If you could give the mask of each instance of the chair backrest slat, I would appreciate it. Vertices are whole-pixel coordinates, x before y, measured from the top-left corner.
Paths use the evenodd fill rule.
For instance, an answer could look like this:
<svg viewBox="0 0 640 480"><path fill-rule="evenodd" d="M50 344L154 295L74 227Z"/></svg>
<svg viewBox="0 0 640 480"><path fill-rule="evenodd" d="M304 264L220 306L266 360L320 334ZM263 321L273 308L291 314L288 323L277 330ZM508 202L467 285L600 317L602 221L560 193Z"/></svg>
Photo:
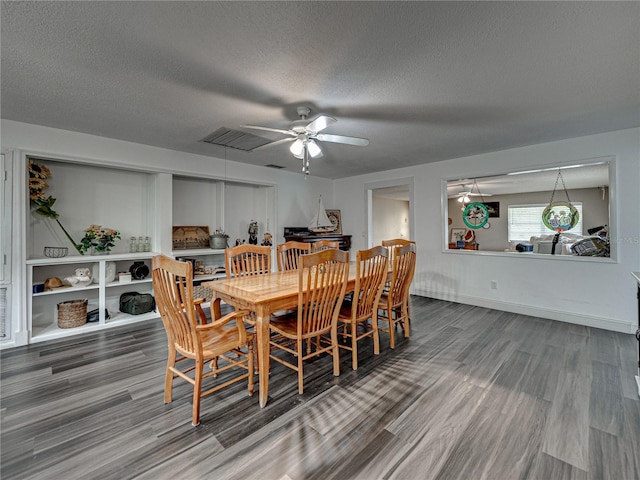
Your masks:
<svg viewBox="0 0 640 480"><path fill-rule="evenodd" d="M152 279L156 304L168 337L169 342L173 342L180 353L193 358L198 354L201 347L196 335L197 316L194 304L193 289L193 274L191 262L180 262L165 256L157 256L152 259Z"/></svg>
<svg viewBox="0 0 640 480"><path fill-rule="evenodd" d="M283 271L298 270L298 262L300 255L311 253L311 243L294 241L288 241L284 243L277 245L277 254L278 270Z"/></svg>
<svg viewBox="0 0 640 480"><path fill-rule="evenodd" d="M416 247L414 242L406 245L394 247L393 260L392 280L389 289L389 295L390 303L394 305L401 304L409 294L409 288L412 281L415 270L416 256Z"/></svg>
<svg viewBox="0 0 640 480"><path fill-rule="evenodd" d="M393 265L394 254L394 250L396 246L403 246L412 244L416 245L414 241L401 238L395 238L397 239L383 240L381 243L382 246L387 248L389 256L389 262Z"/></svg>
<svg viewBox="0 0 640 480"><path fill-rule="evenodd" d="M372 314L381 296L388 274L388 250L380 245L367 250L358 250L356 258L356 281L352 303L352 314L356 318L369 318Z"/></svg>
<svg viewBox="0 0 640 480"><path fill-rule="evenodd" d="M329 240L319 240L312 243L312 247L311 251L313 253L328 249L339 249L339 241Z"/></svg>
<svg viewBox="0 0 640 480"><path fill-rule="evenodd" d="M335 249L329 249L314 253L300 256L299 275L298 316L298 335L303 338L309 338L328 332L337 327L337 320L340 308L345 294L349 269L349 253Z"/></svg>
<svg viewBox="0 0 640 480"><path fill-rule="evenodd" d="M268 246L261 246L248 244L241 245L225 249L225 268L227 279L236 276L259 275L271 272L271 248Z"/></svg>

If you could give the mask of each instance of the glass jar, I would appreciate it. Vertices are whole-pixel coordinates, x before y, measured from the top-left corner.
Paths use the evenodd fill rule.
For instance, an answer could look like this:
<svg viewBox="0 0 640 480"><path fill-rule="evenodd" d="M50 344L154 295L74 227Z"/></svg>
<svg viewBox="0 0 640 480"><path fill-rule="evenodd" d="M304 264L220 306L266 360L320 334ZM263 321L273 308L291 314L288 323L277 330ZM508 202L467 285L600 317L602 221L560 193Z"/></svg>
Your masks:
<svg viewBox="0 0 640 480"><path fill-rule="evenodd" d="M130 239L129 252L131 253L135 253L139 250L137 250L138 246L137 244L136 237L132 236Z"/></svg>
<svg viewBox="0 0 640 480"><path fill-rule="evenodd" d="M150 238L151 237L147 236L144 241L144 251L146 252L150 252L151 250L151 245Z"/></svg>
<svg viewBox="0 0 640 480"><path fill-rule="evenodd" d="M138 239L137 248L137 252L144 252L144 238L141 236L139 236Z"/></svg>

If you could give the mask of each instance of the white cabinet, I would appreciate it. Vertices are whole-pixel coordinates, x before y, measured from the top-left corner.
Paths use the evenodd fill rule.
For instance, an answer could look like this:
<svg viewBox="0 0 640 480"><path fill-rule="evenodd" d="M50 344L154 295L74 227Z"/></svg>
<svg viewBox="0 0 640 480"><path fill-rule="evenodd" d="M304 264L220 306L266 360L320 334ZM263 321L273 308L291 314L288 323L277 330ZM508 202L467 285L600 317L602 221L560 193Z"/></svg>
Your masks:
<svg viewBox="0 0 640 480"><path fill-rule="evenodd" d="M128 272L134 261L143 261L151 270L151 259L156 253L147 252L143 253L119 254L96 256L72 256L60 258L47 258L31 259L27 261L28 309L28 318L31 343L43 341L98 330L102 328L147 320L158 317L157 311L134 316L119 311L119 296L126 292L152 293L152 281L150 275L141 280L133 280L128 283L120 283L117 278L107 283L107 262L115 262L117 272ZM59 328L57 321L57 304L64 301L79 300L88 299L88 311L99 308L99 321L72 328ZM87 287L68 286L40 292L38 286L43 284L48 279L56 277L64 281L66 277L73 276L76 269L85 267L98 274ZM105 310L107 310L110 318L105 318Z"/></svg>

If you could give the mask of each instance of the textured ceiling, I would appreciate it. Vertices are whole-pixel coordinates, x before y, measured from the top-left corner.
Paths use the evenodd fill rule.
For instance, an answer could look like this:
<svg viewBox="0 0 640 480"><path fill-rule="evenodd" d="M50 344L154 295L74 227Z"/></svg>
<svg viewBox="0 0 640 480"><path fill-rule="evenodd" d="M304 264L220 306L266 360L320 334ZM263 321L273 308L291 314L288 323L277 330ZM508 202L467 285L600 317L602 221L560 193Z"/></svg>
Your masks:
<svg viewBox="0 0 640 480"><path fill-rule="evenodd" d="M199 141L222 126L238 130L244 123L286 129L296 117L296 106L311 106L313 116L323 112L339 119L324 132L370 138L369 147L322 143L324 158L311 161L311 175L336 178L631 127L640 125L640 2L73 2L1 2L1 118L83 132L221 158L225 148ZM276 164L299 172L299 161L289 153L287 143L254 152L228 149L227 159L258 165ZM249 131L276 141L281 134Z"/></svg>

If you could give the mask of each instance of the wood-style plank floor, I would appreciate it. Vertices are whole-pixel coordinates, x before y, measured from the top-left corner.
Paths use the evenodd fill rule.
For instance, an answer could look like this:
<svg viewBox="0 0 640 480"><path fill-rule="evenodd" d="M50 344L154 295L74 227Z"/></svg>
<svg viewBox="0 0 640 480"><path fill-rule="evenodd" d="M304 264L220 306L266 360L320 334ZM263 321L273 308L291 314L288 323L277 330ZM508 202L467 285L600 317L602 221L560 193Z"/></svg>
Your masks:
<svg viewBox="0 0 640 480"><path fill-rule="evenodd" d="M412 336L390 351L386 334L382 336L382 354L373 357L371 343L361 343L359 369L351 371L349 352L341 352L341 377L333 377L329 356L305 363L305 394L299 397L295 372L273 362L268 405L260 410L257 395L247 396L246 384L239 384L203 400L201 426L191 427L190 386L177 381L172 404L163 405L163 376L166 357L166 339L160 320L87 336L4 351L1 356L1 477L5 479L275 479L609 479L634 480L640 478L640 403L635 382L636 344L633 336L499 311L412 296Z"/></svg>

